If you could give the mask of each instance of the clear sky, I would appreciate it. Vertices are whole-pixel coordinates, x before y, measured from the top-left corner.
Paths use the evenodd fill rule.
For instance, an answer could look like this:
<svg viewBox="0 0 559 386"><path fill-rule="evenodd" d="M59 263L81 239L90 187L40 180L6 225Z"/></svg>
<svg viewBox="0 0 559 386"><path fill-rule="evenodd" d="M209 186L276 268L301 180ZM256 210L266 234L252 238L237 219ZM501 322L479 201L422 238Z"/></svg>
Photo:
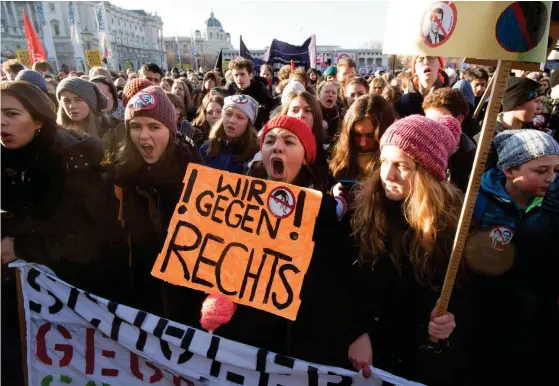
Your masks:
<svg viewBox="0 0 559 386"><path fill-rule="evenodd" d="M177 33L181 36L190 36L191 31L202 28L204 21L209 17L211 10L222 24L225 31L231 33L232 43L235 48L239 48L239 35L241 35L249 50L261 49L269 45L274 38L294 44L301 44L311 34L317 34L317 45L337 45L346 48L360 48L370 41L382 42L388 10L388 1L369 1L365 2L355 1L294 1L290 0L274 1L263 0L255 1L227 0L112 0L111 3L126 9L140 9L160 15L164 23L163 31L165 36L173 36Z"/></svg>

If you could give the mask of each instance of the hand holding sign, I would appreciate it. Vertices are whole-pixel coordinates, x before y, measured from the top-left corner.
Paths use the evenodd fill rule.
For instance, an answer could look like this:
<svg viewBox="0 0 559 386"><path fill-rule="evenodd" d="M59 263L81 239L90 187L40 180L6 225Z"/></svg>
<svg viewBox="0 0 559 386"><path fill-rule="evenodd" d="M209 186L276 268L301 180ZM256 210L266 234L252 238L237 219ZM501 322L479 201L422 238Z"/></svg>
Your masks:
<svg viewBox="0 0 559 386"><path fill-rule="evenodd" d="M168 236L163 249L152 270L152 275L173 284L192 288L214 294L222 294L237 303L247 305L279 315L295 321L300 303L299 294L314 250L313 232L321 201L321 193L311 190L285 184L243 176L192 164L187 169L183 194L170 224Z"/></svg>

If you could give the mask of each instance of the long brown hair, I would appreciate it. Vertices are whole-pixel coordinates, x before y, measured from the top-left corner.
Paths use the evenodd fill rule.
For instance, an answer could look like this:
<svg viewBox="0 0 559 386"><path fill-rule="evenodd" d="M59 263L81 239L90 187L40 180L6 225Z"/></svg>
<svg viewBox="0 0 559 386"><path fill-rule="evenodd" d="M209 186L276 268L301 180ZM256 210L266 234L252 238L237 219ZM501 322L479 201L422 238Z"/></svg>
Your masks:
<svg viewBox="0 0 559 386"><path fill-rule="evenodd" d="M187 111L191 111L194 107L190 91L185 79L181 78L177 79L175 79L173 85L176 84L180 85L184 91L185 95L183 99L183 102Z"/></svg>
<svg viewBox="0 0 559 386"><path fill-rule="evenodd" d="M217 72L213 71L208 71L204 76L201 87L201 92L197 95L196 100L196 108L199 108L202 103L203 99L211 89L207 89L205 85L205 83L208 79L212 78L213 79L215 83L215 87L221 87L221 78Z"/></svg>
<svg viewBox="0 0 559 386"><path fill-rule="evenodd" d="M313 117L313 124L312 131L315 136L317 153L316 159L313 164L310 165L310 170L312 171L314 183L314 189L324 192L327 192L329 187L328 174L327 154L324 148L328 138L326 129L323 125L322 109L321 108L317 98L312 94L306 91L298 91L290 94L285 104L282 105L280 115L287 115L292 101L297 98L301 98L304 99L311 109Z"/></svg>
<svg viewBox="0 0 559 386"><path fill-rule="evenodd" d="M404 259L409 259L413 268L415 278L417 282L435 289L440 285L445 274L463 201L463 194L449 182L440 182L418 163L411 183L410 195L402 202L403 215L410 228L403 237L396 232L393 216L387 214L390 203L383 189L380 174L380 168L375 169L359 186L356 192L354 204L354 214L351 221L352 230L360 250L359 259L361 264L374 264L384 253L388 255L399 272ZM397 253L397 246L403 244L403 253Z"/></svg>
<svg viewBox="0 0 559 386"><path fill-rule="evenodd" d="M73 130L80 133L84 133L98 138L102 137L104 128L108 127L108 116L101 112L96 113L90 108L88 116L81 122L79 122L80 126L78 130L73 126L79 123L74 121L66 114L61 102L58 109L57 120L58 125L68 130Z"/></svg>
<svg viewBox="0 0 559 386"><path fill-rule="evenodd" d="M213 102L218 103L223 109L224 103L224 98L220 94L216 93L209 93L204 99L197 116L192 122L193 126L202 127L207 121L206 110L209 104Z"/></svg>
<svg viewBox="0 0 559 386"><path fill-rule="evenodd" d="M56 121L56 109L54 104L50 98L42 90L30 83L25 81L6 81L0 83L0 92L4 95L8 95L17 99L29 113L34 120L42 123L41 132L46 137L54 137L58 127Z"/></svg>
<svg viewBox="0 0 559 386"><path fill-rule="evenodd" d="M234 147L239 152L233 155L233 162L246 162L253 158L255 154L259 151L259 144L256 130L250 120L248 120L246 129L242 135L233 141ZM206 155L213 158L218 156L222 151L224 146L223 141L227 140L223 122L223 118L221 118L212 128L209 135L208 146L206 151Z"/></svg>
<svg viewBox="0 0 559 386"><path fill-rule="evenodd" d="M384 133L395 120L395 115L393 110L386 100L378 95L363 95L354 101L345 115L339 133L339 137L334 147L329 165L332 174L336 180L347 178L354 179L359 173L357 160L358 150L353 140L353 132L355 123L365 119L370 119L374 128L374 137L375 141L373 152L378 153L372 159L365 170L361 171L363 175L368 175L378 158L379 141Z"/></svg>
<svg viewBox="0 0 559 386"><path fill-rule="evenodd" d="M289 110L290 105L293 100L297 98L302 98L310 106L314 119L314 123L312 129L313 133L315 136L317 145L317 149L326 143L326 133L322 121L323 120L321 108L317 98L312 94L306 91L297 91L290 94L285 104L283 104L281 110L280 115L287 115Z"/></svg>

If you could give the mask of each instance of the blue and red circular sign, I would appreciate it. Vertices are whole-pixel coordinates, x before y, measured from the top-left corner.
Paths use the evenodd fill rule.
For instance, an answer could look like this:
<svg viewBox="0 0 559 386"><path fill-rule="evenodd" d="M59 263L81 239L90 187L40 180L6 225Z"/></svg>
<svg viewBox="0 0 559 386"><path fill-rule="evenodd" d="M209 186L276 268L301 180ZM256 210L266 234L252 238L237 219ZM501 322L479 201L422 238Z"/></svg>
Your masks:
<svg viewBox="0 0 559 386"><path fill-rule="evenodd" d="M548 10L545 4L540 1L517 1L510 5L503 11L498 20L496 26L496 39L503 49L509 52L527 52L535 48L541 41L544 36L548 18Z"/></svg>

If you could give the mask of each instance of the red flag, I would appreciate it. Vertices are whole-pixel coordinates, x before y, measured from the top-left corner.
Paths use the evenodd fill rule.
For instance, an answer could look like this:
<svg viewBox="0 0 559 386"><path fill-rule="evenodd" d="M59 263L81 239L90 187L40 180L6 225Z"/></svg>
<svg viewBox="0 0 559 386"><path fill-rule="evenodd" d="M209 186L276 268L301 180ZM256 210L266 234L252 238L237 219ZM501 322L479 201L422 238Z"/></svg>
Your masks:
<svg viewBox="0 0 559 386"><path fill-rule="evenodd" d="M23 11L25 33L28 46L29 56L32 65L33 64L38 61L47 60L47 56L38 36L24 9Z"/></svg>

